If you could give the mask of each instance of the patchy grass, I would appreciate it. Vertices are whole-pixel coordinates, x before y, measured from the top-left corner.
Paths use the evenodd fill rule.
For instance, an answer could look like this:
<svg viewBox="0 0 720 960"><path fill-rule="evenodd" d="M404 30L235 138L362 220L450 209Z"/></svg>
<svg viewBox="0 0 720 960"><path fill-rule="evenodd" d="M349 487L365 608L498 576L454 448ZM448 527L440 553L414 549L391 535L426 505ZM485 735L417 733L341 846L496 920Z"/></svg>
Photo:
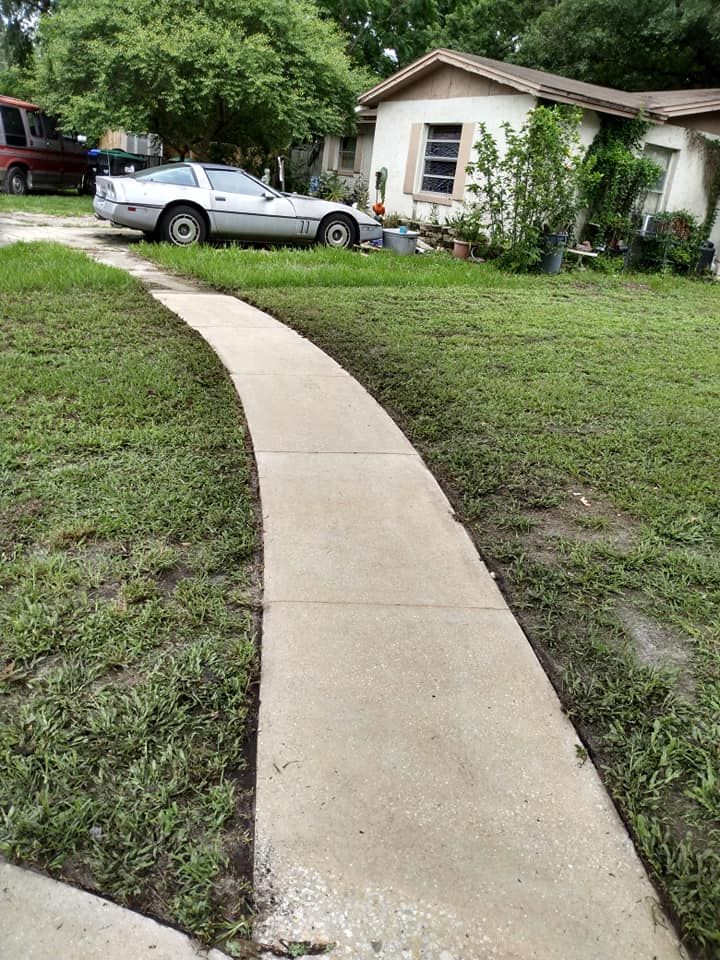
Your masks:
<svg viewBox="0 0 720 960"><path fill-rule="evenodd" d="M133 278L56 245L20 244L0 249L0 474L0 852L181 926L207 943L247 922L251 853L252 775L246 758L254 724L253 693L258 669L255 624L257 535L250 465L240 407L219 362L199 337L145 293Z"/></svg>
<svg viewBox="0 0 720 960"><path fill-rule="evenodd" d="M93 216L92 198L88 196L81 196L76 193L44 194L31 194L23 196L16 196L0 193L0 215L4 213L29 213L68 217L87 216Z"/></svg>
<svg viewBox="0 0 720 960"><path fill-rule="evenodd" d="M536 646L634 834L636 843L668 898L687 938L705 957L720 958L720 486L717 467L720 444L720 290L716 285L657 277L505 277L488 267L454 263L446 258L363 257L328 251L261 253L238 250L180 250L145 246L145 256L241 295L284 320L326 349L364 382L397 419L446 486Z"/></svg>

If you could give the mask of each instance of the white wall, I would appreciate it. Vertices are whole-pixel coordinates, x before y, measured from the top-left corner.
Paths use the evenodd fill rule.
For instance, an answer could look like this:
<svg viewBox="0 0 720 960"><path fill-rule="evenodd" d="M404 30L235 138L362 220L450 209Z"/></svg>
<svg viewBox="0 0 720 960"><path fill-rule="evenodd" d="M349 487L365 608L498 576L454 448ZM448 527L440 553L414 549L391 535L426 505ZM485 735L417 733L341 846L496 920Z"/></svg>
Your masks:
<svg viewBox="0 0 720 960"><path fill-rule="evenodd" d="M403 191L412 124L454 123L459 124L484 122L501 145L505 141L501 124L507 121L517 128L522 124L528 111L535 105L535 99L528 94L459 98L387 101L379 103L371 163L367 173L370 186L370 201L374 202L374 173L384 166L388 169L385 205L387 212L426 221L434 212L441 222L460 209L461 203L444 204L439 202L433 211L431 202L418 201ZM704 219L706 211L705 189L703 179L704 165L702 152L693 142L685 128L669 124L652 126L645 137L645 143L676 150L662 203L663 210L687 209L699 219ZM583 146L588 148L600 128L600 119L596 111L584 110L580 135ZM711 237L720 250L720 216ZM473 149L471 161L477 157Z"/></svg>
<svg viewBox="0 0 720 960"><path fill-rule="evenodd" d="M528 94L424 100L388 101L379 104L370 172L370 199L374 202L374 174L384 166L388 171L385 205L387 212L424 220L429 218L432 205L426 202L414 201L412 195L403 193L403 187L412 124L455 124L484 122L495 136L502 135L500 124L506 121L517 127L521 125L527 113L535 105L535 99ZM438 215L441 222L461 207L459 202L451 205L438 205ZM477 157L473 150L471 160Z"/></svg>
<svg viewBox="0 0 720 960"><path fill-rule="evenodd" d="M702 149L694 142L691 134L682 126L669 125L653 126L646 135L645 143L676 151L671 164L661 207L666 211L686 209L701 221L706 217L706 195L704 183L704 159ZM720 248L720 216L709 238L715 243L716 248ZM717 135L708 134L717 140Z"/></svg>

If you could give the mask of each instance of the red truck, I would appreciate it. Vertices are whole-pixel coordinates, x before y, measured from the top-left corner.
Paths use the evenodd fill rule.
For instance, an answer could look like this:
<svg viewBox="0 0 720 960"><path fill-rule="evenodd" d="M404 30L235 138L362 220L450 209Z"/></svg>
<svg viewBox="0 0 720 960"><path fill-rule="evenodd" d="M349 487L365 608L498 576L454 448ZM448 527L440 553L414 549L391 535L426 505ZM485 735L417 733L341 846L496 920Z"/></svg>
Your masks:
<svg viewBox="0 0 720 960"><path fill-rule="evenodd" d="M11 97L0 95L0 189L7 193L21 195L34 190L49 190L70 187L79 187L87 165L86 150L76 137L64 134L57 130L55 121L42 112L37 105Z"/></svg>

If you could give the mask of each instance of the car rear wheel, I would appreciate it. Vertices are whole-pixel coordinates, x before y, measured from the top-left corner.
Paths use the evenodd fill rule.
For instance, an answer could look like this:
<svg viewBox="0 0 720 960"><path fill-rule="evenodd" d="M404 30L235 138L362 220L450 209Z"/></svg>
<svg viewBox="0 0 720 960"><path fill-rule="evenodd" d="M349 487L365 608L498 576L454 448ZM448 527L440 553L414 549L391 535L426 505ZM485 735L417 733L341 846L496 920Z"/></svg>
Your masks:
<svg viewBox="0 0 720 960"><path fill-rule="evenodd" d="M357 228L351 217L341 213L331 215L324 220L320 227L319 236L320 242L329 247L345 249L350 248L357 243Z"/></svg>
<svg viewBox="0 0 720 960"><path fill-rule="evenodd" d="M205 221L201 213L194 207L179 205L171 208L163 216L159 231L161 239L172 244L180 246L188 246L205 242L207 234L207 229Z"/></svg>
<svg viewBox="0 0 720 960"><path fill-rule="evenodd" d="M28 191L28 182L26 172L20 167L13 167L8 171L5 183L5 189L8 194L16 195L25 195Z"/></svg>

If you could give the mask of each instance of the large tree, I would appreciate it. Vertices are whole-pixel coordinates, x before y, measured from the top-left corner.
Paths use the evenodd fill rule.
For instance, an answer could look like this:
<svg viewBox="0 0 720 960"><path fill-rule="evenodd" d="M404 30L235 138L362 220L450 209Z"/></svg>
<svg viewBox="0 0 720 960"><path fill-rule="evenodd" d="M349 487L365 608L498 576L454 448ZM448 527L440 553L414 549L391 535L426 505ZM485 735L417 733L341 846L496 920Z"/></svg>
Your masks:
<svg viewBox="0 0 720 960"><path fill-rule="evenodd" d="M27 67L32 57L35 33L40 16L50 9L55 0L0 0L0 60L5 60L5 67Z"/></svg>
<svg viewBox="0 0 720 960"><path fill-rule="evenodd" d="M720 85L720 5L717 0L559 0L534 20L521 38L515 59L527 65L549 70L583 80L630 90L700 87L714 87Z"/></svg>
<svg viewBox="0 0 720 960"><path fill-rule="evenodd" d="M462 4L446 1L446 10L441 9L443 25L437 36L444 46L457 50L501 60L512 59L522 38L529 26L555 0L468 0Z"/></svg>
<svg viewBox="0 0 720 960"><path fill-rule="evenodd" d="M377 74L384 76L407 64L437 45L441 19L437 0L316 0L323 15L335 21L345 33L347 52L357 64L367 67Z"/></svg>
<svg viewBox="0 0 720 960"><path fill-rule="evenodd" d="M64 124L96 138L109 127L152 132L184 156L191 150L203 157L220 158L236 145L246 151L271 152L322 133L342 133L359 91L369 79L350 66L338 28L320 18L309 0L150 0L61 0L52 14L42 18L37 63L37 93L45 108L60 115Z"/></svg>

